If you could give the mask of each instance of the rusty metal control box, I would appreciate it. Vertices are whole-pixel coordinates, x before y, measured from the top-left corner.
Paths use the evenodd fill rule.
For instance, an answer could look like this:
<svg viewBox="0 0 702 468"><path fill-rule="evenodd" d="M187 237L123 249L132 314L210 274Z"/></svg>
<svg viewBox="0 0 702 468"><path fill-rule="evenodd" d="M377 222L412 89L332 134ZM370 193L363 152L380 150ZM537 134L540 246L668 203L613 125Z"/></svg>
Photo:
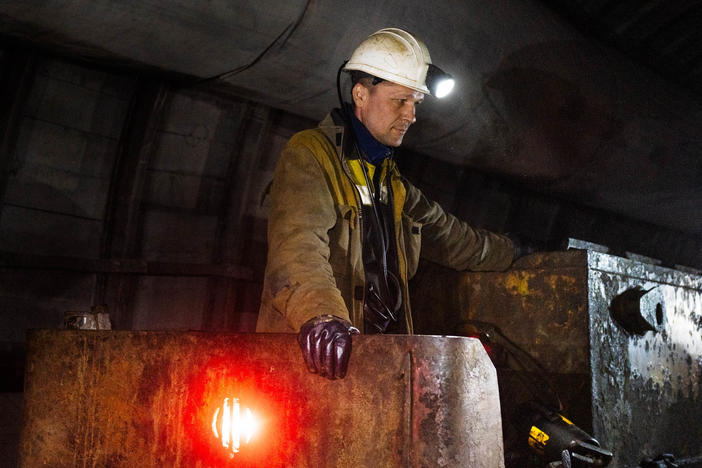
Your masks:
<svg viewBox="0 0 702 468"><path fill-rule="evenodd" d="M349 373L344 380L330 381L307 372L294 335L174 332L78 331L42 330L29 333L24 418L20 449L20 466L30 468L41 466L64 467L311 467L504 467L500 410L496 371L478 340L468 338L417 336L354 336Z"/></svg>
<svg viewBox="0 0 702 468"><path fill-rule="evenodd" d="M696 459L702 452L702 277L692 274L592 251L573 250L524 257L505 273L457 273L435 267L426 268L415 284L413 303L415 311L432 310L431 314L415 314L415 327L418 332L462 334L472 322L493 323L511 340L532 356L543 366L546 376L556 388L564 405L564 413L615 455L610 466L635 467L645 458L667 453ZM505 433L504 442L508 453L514 444L526 445L528 434L515 434L511 428L511 407L521 399L532 398L511 371L498 369Z"/></svg>

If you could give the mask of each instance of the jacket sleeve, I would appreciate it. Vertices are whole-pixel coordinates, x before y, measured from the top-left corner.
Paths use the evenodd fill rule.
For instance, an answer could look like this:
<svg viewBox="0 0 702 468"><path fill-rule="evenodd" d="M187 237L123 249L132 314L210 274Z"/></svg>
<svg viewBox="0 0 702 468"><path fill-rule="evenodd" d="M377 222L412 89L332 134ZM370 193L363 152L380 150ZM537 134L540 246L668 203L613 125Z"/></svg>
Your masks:
<svg viewBox="0 0 702 468"><path fill-rule="evenodd" d="M275 171L271 191L271 209L268 222L268 258L266 270L266 278L272 294L272 305L288 322L295 331L310 318L323 314L330 314L349 320L349 313L335 281L329 259L330 252L328 231L335 225L337 218L333 200L320 164L302 138L293 137L283 151Z"/></svg>
<svg viewBox="0 0 702 468"><path fill-rule="evenodd" d="M422 224L422 241L421 256L438 264L461 271L465 270L480 271L502 271L509 267L513 260L514 254L514 245L508 237L482 229L473 228L442 209L437 203L426 198L422 192L405 179L402 180L407 190L404 212L416 222Z"/></svg>

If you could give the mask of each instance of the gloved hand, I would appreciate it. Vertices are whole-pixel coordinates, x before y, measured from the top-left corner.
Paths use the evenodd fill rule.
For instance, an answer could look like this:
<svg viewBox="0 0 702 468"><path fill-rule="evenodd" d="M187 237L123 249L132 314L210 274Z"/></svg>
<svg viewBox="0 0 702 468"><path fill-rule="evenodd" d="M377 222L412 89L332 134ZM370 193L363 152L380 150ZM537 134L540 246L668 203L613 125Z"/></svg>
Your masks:
<svg viewBox="0 0 702 468"><path fill-rule="evenodd" d="M518 259L536 252L548 250L544 242L536 242L513 233L504 233L512 242L514 246L514 260Z"/></svg>
<svg viewBox="0 0 702 468"><path fill-rule="evenodd" d="M297 339L302 352L305 363L309 371L331 380L343 378L346 374L352 347L351 335L360 333L351 323L341 318L330 315L322 315L308 320L299 330Z"/></svg>

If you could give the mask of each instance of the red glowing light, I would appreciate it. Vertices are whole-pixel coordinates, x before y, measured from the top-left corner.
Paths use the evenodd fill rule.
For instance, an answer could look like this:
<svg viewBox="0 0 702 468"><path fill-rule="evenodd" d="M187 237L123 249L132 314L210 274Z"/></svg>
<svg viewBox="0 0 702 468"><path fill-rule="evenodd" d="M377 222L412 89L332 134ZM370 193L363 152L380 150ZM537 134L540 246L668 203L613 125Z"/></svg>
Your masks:
<svg viewBox="0 0 702 468"><path fill-rule="evenodd" d="M182 466L199 466L249 468L264 468L293 466L300 434L300 422L306 416L302 411L305 396L300 386L288 380L286 372L261 364L259 360L245 359L238 355L235 357L214 357L203 363L190 377L187 383L187 397L183 412L184 428L190 448L187 453L193 458Z"/></svg>
<svg viewBox="0 0 702 468"><path fill-rule="evenodd" d="M212 430L215 437L220 440L223 447L230 450L232 455L239 452L242 441L247 445L255 433L258 425L250 409L248 408L242 408L238 398L232 398L230 403L230 398L224 398L221 408L217 407L213 416L211 424Z"/></svg>

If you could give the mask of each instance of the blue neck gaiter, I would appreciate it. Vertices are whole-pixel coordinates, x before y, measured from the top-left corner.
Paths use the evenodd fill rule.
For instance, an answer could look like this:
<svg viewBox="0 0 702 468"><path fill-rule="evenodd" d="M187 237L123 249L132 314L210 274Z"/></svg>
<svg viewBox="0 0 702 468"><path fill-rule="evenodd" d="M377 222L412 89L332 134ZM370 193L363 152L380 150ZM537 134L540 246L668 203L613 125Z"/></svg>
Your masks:
<svg viewBox="0 0 702 468"><path fill-rule="evenodd" d="M377 141L359 119L352 113L351 114L353 127L359 144L362 150L366 155L370 163L376 166L380 165L384 159L392 155L393 149Z"/></svg>

